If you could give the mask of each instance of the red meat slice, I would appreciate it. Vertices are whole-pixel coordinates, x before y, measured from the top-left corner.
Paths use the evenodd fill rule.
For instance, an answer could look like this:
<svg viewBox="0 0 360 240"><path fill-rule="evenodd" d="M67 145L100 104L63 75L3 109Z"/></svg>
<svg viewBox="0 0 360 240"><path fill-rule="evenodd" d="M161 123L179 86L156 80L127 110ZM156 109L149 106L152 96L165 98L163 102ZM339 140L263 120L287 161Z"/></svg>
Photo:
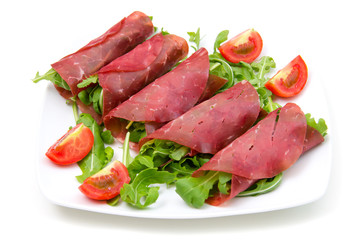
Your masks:
<svg viewBox="0 0 360 240"><path fill-rule="evenodd" d="M193 173L194 177L201 175L203 171L209 170L227 172L233 174L232 183L232 187L230 195L219 194L213 198L210 198L207 202L214 205L218 205L235 196L240 192L245 190L259 179L273 177L287 169L294 164L303 152L305 139L307 130L306 118L302 111L296 104L288 103L282 108L274 111L244 134L235 140L229 145L214 155L212 159L206 163L199 169Z"/></svg>
<svg viewBox="0 0 360 240"><path fill-rule="evenodd" d="M308 125L307 127L306 136L304 143L303 153L304 153L308 151L318 145L324 141L324 138L320 132L314 128Z"/></svg>
<svg viewBox="0 0 360 240"><path fill-rule="evenodd" d="M152 139L163 139L173 141L190 148L195 151L203 153L210 153L214 154L223 148L249 129L253 125L256 120L260 110L258 94L253 86L248 82L244 80L223 92L218 94L206 101L194 107L184 114L154 132L140 141L140 147L146 142Z"/></svg>
<svg viewBox="0 0 360 240"><path fill-rule="evenodd" d="M227 80L225 79L212 74L209 74L209 78L207 82L207 84L204 91L200 97L198 101L198 103L200 103L211 98L217 91L227 83Z"/></svg>
<svg viewBox="0 0 360 240"><path fill-rule="evenodd" d="M116 58L124 54L132 49L137 45L142 42L153 33L153 25L150 18L148 16L141 12L136 11L109 29L106 33L90 42L85 46L76 52L65 57L56 63L52 64L52 68L66 81L71 89L72 94L76 95L82 90L76 87L82 80L92 75L101 68Z"/></svg>
<svg viewBox="0 0 360 240"><path fill-rule="evenodd" d="M176 118L187 111L195 105L204 91L209 77L209 61L207 49L203 48L194 53L187 59L181 63L174 69L156 80L111 111L104 119L105 127L111 131L113 135L121 141L123 140L127 131L126 128L127 122L120 119L125 119L131 121L141 121L154 123L149 125L155 128Z"/></svg>
<svg viewBox="0 0 360 240"><path fill-rule="evenodd" d="M163 36L161 33L154 36L150 39L139 45L134 49L128 53L118 58L108 65L101 69L98 73L100 86L103 88L103 116L105 117L113 109L146 86L157 78L169 71L175 64L186 56L188 52L188 45L185 39L182 38L175 35L167 35Z"/></svg>

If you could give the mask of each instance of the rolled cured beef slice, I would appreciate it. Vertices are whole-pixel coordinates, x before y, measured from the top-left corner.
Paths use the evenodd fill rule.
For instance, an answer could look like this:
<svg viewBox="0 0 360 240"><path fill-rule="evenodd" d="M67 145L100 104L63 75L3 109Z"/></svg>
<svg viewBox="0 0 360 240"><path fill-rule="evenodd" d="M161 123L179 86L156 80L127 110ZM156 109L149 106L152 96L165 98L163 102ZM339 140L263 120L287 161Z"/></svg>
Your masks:
<svg viewBox="0 0 360 240"><path fill-rule="evenodd" d="M109 129L116 138L123 141L127 132L126 128L128 121L141 122L149 122L158 125L164 124L178 117L190 109L196 104L203 93L207 84L209 76L209 62L208 53L205 48L201 48L180 64L174 69L156 80L111 111L104 119L105 127ZM138 143L131 143L131 149L138 150Z"/></svg>
<svg viewBox="0 0 360 240"><path fill-rule="evenodd" d="M297 105L292 103L288 103L282 108L272 112L248 131L216 154L206 163L199 169L193 173L194 177L201 176L203 172L208 170L225 172L233 174L232 180L231 191L229 195L219 194L207 200L207 204L218 205L236 196L238 193L243 191L260 179L273 177L287 169L293 165L304 151L304 143L307 131L307 125L305 115Z"/></svg>
<svg viewBox="0 0 360 240"><path fill-rule="evenodd" d="M215 93L223 87L227 82L227 80L225 79L212 74L209 74L209 76L205 89L199 99L197 103L198 104L210 98L215 95ZM156 122L145 122L145 128L146 132L148 135L152 133L159 128L166 124L166 122L162 123Z"/></svg>
<svg viewBox="0 0 360 240"><path fill-rule="evenodd" d="M171 34L163 36L160 32L128 53L118 58L103 68L98 72L99 82L100 85L103 89L103 116L108 115L111 110L116 107L150 83L173 68L177 62L184 58L188 53L188 45L185 39ZM106 123L104 124L108 127Z"/></svg>
<svg viewBox="0 0 360 240"><path fill-rule="evenodd" d="M304 141L304 145L303 154L313 148L320 144L324 141L324 138L320 132L314 128L308 125L307 124L306 136ZM268 114L265 110L261 109L260 112L259 116L257 121L259 121L267 116Z"/></svg>
<svg viewBox="0 0 360 240"><path fill-rule="evenodd" d="M253 125L257 118L260 110L259 98L256 89L248 82L244 80L223 92L216 95L208 100L197 105L179 117L160 128L140 141L140 147L148 141L152 139L160 139L172 141L188 147L193 151L201 153L209 153L214 154L229 144L235 139L247 131Z"/></svg>
<svg viewBox="0 0 360 240"><path fill-rule="evenodd" d="M77 87L78 83L97 72L101 68L120 56L126 53L145 40L153 33L153 25L150 18L142 12L136 11L116 24L101 36L93 40L76 52L65 57L50 66L66 81L70 88L72 95L76 95L82 90Z"/></svg>

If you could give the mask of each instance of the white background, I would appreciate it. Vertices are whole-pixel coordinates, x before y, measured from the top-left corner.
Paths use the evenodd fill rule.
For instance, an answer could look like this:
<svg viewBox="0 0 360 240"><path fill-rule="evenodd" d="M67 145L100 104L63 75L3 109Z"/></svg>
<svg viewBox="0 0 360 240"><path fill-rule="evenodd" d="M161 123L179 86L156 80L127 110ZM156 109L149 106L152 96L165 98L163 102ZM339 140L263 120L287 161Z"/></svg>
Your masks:
<svg viewBox="0 0 360 240"><path fill-rule="evenodd" d="M359 145L358 101L359 77L358 73L360 49L358 3L353 1L198 1L110 1L1 1L0 27L0 49L2 97L1 112L1 170L2 188L0 200L1 235L9 239L17 239L21 237L44 239L61 239L68 238L97 239L155 238L167 239L228 237L260 239L334 237L350 236L359 237L357 219L360 213L358 178L360 166ZM154 17L154 24L186 38L186 31L195 31L199 26L203 35L216 35L218 30L229 29L240 32L249 28L255 28L262 35L264 43L264 54L272 56L280 68L299 53L306 60L310 73L310 82L320 77L326 94L331 119L326 119L330 128L329 138L332 142L332 169L329 184L325 194L320 200L300 207L270 212L237 216L206 219L178 220L145 219L102 214L72 209L55 205L47 200L39 189L35 167L38 154L37 140L43 99L47 84L43 82L34 85L30 80L38 70L43 73L49 69L50 64L77 50L134 10L139 10ZM316 101L316 96L311 96L312 101Z"/></svg>

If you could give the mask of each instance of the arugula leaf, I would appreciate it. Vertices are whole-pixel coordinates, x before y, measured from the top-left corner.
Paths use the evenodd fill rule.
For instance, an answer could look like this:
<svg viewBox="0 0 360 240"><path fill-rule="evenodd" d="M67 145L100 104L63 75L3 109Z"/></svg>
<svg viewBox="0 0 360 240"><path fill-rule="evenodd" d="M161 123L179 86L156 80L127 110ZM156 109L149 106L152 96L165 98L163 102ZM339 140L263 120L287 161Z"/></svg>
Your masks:
<svg viewBox="0 0 360 240"><path fill-rule="evenodd" d="M217 50L223 42L225 42L228 38L229 30L225 30L221 31L217 36L214 44L214 53L218 51Z"/></svg>
<svg viewBox="0 0 360 240"><path fill-rule="evenodd" d="M190 149L171 141L155 139L144 144L140 150L138 155L134 159L128 166L128 170L131 180L141 171L147 168L158 168L169 160L172 158L170 157L178 158L183 155L185 156Z"/></svg>
<svg viewBox="0 0 360 240"><path fill-rule="evenodd" d="M36 83L42 80L48 80L52 82L54 84L60 87L70 91L71 90L67 83L61 77L52 67L50 70L43 75L40 75L39 72L37 72L35 78L31 80L35 83Z"/></svg>
<svg viewBox="0 0 360 240"><path fill-rule="evenodd" d="M158 32L159 28L159 27L154 26L154 31L152 35L147 38L148 39L152 38L153 36L159 33L160 33L164 36L170 34L168 31L164 30L163 26L160 30L160 32Z"/></svg>
<svg viewBox="0 0 360 240"><path fill-rule="evenodd" d="M131 136L130 132L126 132L128 133L126 134L123 146L123 152L122 161L125 166L128 167L129 163L130 163L134 160L133 159L130 154L129 144L130 134Z"/></svg>
<svg viewBox="0 0 360 240"><path fill-rule="evenodd" d="M112 206L116 206L118 203L120 199L120 194L115 197L106 201L108 205Z"/></svg>
<svg viewBox="0 0 360 240"><path fill-rule="evenodd" d="M256 88L263 87L266 82L267 82L268 78L265 78L265 75L270 72L272 68L276 68L276 64L272 57L266 56L262 56L259 61L256 61L250 64L255 73L255 78L250 81L253 85Z"/></svg>
<svg viewBox="0 0 360 240"><path fill-rule="evenodd" d="M161 29L161 33L163 36L167 35L171 34L170 33L162 28Z"/></svg>
<svg viewBox="0 0 360 240"><path fill-rule="evenodd" d="M264 87L264 84L269 80L266 76L272 69L276 67L276 64L272 57L266 56L262 56L259 60L254 62L249 65L243 65L245 66L249 69L250 66L254 72L250 75L247 76L252 78L248 79L247 79L254 87L257 91L259 96L260 102L260 107L264 109L265 111L270 112L282 106L274 102L273 101L272 97L273 95L271 91Z"/></svg>
<svg viewBox="0 0 360 240"><path fill-rule="evenodd" d="M75 121L75 123L77 123L79 119L78 108L76 101L76 97L70 97L70 98L66 100L66 104L68 104L72 106L73 114Z"/></svg>
<svg viewBox="0 0 360 240"><path fill-rule="evenodd" d="M144 208L150 205L155 202L158 198L159 194L159 187L149 187L149 185L154 184L159 184L170 183L174 181L175 175L171 173L164 171L159 171L155 168L149 168L140 172L133 181L129 184L124 184L120 192L121 199L126 202L139 208Z"/></svg>
<svg viewBox="0 0 360 240"><path fill-rule="evenodd" d="M254 78L255 76L254 70L249 63L244 62L240 62L235 65L237 66L232 66L232 67L234 74L235 79L236 82L240 82L242 80L250 80Z"/></svg>
<svg viewBox="0 0 360 240"><path fill-rule="evenodd" d="M189 41L190 42L195 44L195 46L193 45L190 46L196 51L199 50L200 46L200 28L198 28L196 32L188 32L186 33L190 36Z"/></svg>
<svg viewBox="0 0 360 240"><path fill-rule="evenodd" d="M101 115L103 110L103 91L102 87L98 84L96 86L87 88L83 90L78 94L78 99L79 97L80 101L87 105L91 105L92 103L93 108L97 113Z"/></svg>
<svg viewBox="0 0 360 240"><path fill-rule="evenodd" d="M213 155L211 154L203 154L199 153L194 156L190 157L185 157L185 155L183 156L178 160L173 161L169 161L167 164L163 165L162 170L174 173L176 173L177 179L183 178L184 177L191 176L194 171L201 167L204 163L208 162Z"/></svg>
<svg viewBox="0 0 360 240"><path fill-rule="evenodd" d="M114 155L114 151L111 147L107 146L109 147L106 147L104 151L105 153L106 161L107 163L110 162Z"/></svg>
<svg viewBox="0 0 360 240"><path fill-rule="evenodd" d="M145 127L145 123L143 122L129 122L128 126L126 127L130 133L130 141L133 142L138 142L147 135L146 132Z"/></svg>
<svg viewBox="0 0 360 240"><path fill-rule="evenodd" d="M231 178L231 174L222 172L212 171L208 171L205 175L196 178L192 177L183 178L178 180L175 185L176 187L176 191L179 195L187 204L196 208L202 207L205 201L210 195L210 191L215 187L217 182L223 192L225 189L227 193L227 187L225 187L226 182ZM221 179L220 184L219 179Z"/></svg>
<svg viewBox="0 0 360 240"><path fill-rule="evenodd" d="M257 61L252 62L251 65L251 66L254 70L254 71L258 72L257 77L260 79L264 78L267 72L268 74L271 70L271 69L276 67L276 64L272 57L267 56L263 56Z"/></svg>
<svg viewBox="0 0 360 240"><path fill-rule="evenodd" d="M165 165L162 169L163 171L167 171L176 174L176 178L179 179L187 176L191 176L194 171L195 171L194 167L186 163L189 163L185 160L187 159L182 159L179 161L172 161Z"/></svg>
<svg viewBox="0 0 360 240"><path fill-rule="evenodd" d="M96 86L92 92L92 94L89 94L90 100L93 104L93 107L96 112L101 115L102 113L102 109L100 107L100 101L102 101L102 99L100 97L102 94L103 89L102 89L102 88L100 85Z"/></svg>
<svg viewBox="0 0 360 240"><path fill-rule="evenodd" d="M171 159L179 161L180 160L189 152L189 148L185 146L180 146L180 147L176 149L169 154L169 156Z"/></svg>
<svg viewBox="0 0 360 240"><path fill-rule="evenodd" d="M113 135L112 137L111 132L110 130L106 130L102 132L101 133L101 137L105 144L110 144L114 143L114 140L115 142Z"/></svg>
<svg viewBox="0 0 360 240"><path fill-rule="evenodd" d="M258 181L253 185L246 190L238 194L237 197L257 196L263 194L270 192L276 189L280 184L282 180L283 173L281 173L275 176L276 177L270 178L262 179Z"/></svg>
<svg viewBox="0 0 360 240"><path fill-rule="evenodd" d="M310 113L306 113L305 116L307 120L307 124L312 127L314 128L321 133L324 138L327 134L327 130L328 128L324 119L322 118L319 119L317 123L314 118L312 118Z"/></svg>
<svg viewBox="0 0 360 240"><path fill-rule="evenodd" d="M93 75L89 77L86 79L85 79L81 82L77 84L78 89L79 88L83 88L89 86L91 84L99 83L98 82L98 75L96 74L94 75Z"/></svg>
<svg viewBox="0 0 360 240"><path fill-rule="evenodd" d="M100 94L98 102L101 115L102 115L103 111L103 105L104 101L103 94L103 89L101 88Z"/></svg>
<svg viewBox="0 0 360 240"><path fill-rule="evenodd" d="M235 84L234 79L234 73L232 68L229 63L225 60L219 57L213 56L215 55L211 55L209 56L210 66L210 74L213 74L226 79L228 80L226 84L222 87L220 91L223 91L231 87Z"/></svg>
<svg viewBox="0 0 360 240"><path fill-rule="evenodd" d="M91 116L90 114L86 114L82 113L77 123L83 122L86 126L90 128L93 133L94 137L94 144L89 154L82 160L78 164L82 171L82 175L76 176L77 180L81 183L88 177L96 173L106 166L110 162L112 158L114 153L111 147L105 147L104 143L101 136L102 129Z"/></svg>
<svg viewBox="0 0 360 240"><path fill-rule="evenodd" d="M270 112L274 111L275 110L280 107L281 107L281 105L273 101L272 96L272 92L264 87L261 87L257 89L260 101L260 107L264 109L265 111Z"/></svg>
<svg viewBox="0 0 360 240"><path fill-rule="evenodd" d="M93 102L91 102L89 96L89 92L90 88L89 91L87 88L86 90L82 90L82 91L78 93L78 97L82 103L83 102L85 105L89 105Z"/></svg>
<svg viewBox="0 0 360 240"><path fill-rule="evenodd" d="M232 174L221 172L220 172L218 184L218 188L219 192L223 193L224 194L229 194L229 189L230 191L231 186L230 182L232 178Z"/></svg>

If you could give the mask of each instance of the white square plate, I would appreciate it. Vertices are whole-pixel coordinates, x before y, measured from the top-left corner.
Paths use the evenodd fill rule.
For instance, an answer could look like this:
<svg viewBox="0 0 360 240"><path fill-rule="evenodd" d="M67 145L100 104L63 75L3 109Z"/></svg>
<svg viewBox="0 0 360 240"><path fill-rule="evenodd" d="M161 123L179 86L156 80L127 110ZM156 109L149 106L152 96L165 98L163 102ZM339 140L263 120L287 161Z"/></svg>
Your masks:
<svg viewBox="0 0 360 240"><path fill-rule="evenodd" d="M303 92L298 96L288 100L298 104L305 113L311 113L316 119L321 117L325 119L330 129L324 143L306 153L289 169L284 172L282 183L275 191L255 197L236 198L219 207L204 205L200 210L189 207L175 192L173 187L161 187L159 197L156 203L145 209L140 210L122 202L118 206L112 207L103 202L90 200L81 193L78 189L79 184L74 176L80 175L81 171L77 164L63 167L55 165L45 157L45 153L50 146L67 131L69 127L75 125L71 106L66 105L64 100L50 83L45 94L41 127L39 131L39 156L37 162L38 178L41 190L48 199L56 204L72 208L117 215L147 218L182 219L218 217L225 216L255 213L283 209L298 206L312 202L320 198L326 191L331 168L331 128L327 103L319 76L316 80L311 77L316 77L316 67L313 72L309 70L309 80ZM121 144L117 143L112 146L115 151L114 159L121 160L122 153ZM293 59L285 58L281 59L281 64L275 59L278 65L276 70L280 69ZM212 53L212 45L215 38L209 38L210 45L205 47ZM265 43L268 47L263 50L267 55L267 48L271 48L271 40ZM214 30L213 37L220 31ZM229 38L236 33L232 31ZM281 105L286 102L278 101ZM179 35L187 39L187 36Z"/></svg>

